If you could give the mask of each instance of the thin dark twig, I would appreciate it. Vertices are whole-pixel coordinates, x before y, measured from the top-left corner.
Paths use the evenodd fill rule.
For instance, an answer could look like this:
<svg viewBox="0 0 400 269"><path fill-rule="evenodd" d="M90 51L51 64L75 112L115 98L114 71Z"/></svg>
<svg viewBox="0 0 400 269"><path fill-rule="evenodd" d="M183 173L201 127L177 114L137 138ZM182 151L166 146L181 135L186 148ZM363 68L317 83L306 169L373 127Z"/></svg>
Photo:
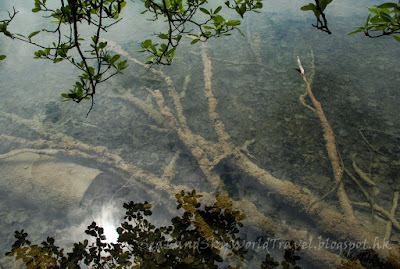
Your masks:
<svg viewBox="0 0 400 269"><path fill-rule="evenodd" d="M325 14L320 6L319 1L320 0L315 0L317 11L318 11L320 15L315 17L318 19L317 20L317 25L311 24L318 29L323 31L329 34L331 34L331 31L329 30L327 20ZM320 18L320 17L322 17L322 22Z"/></svg>

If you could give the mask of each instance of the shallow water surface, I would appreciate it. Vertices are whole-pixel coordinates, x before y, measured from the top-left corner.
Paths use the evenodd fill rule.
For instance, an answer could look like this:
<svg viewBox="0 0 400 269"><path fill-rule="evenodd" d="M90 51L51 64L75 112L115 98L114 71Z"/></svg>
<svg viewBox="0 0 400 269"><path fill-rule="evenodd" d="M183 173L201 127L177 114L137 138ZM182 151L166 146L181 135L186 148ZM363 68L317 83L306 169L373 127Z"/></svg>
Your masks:
<svg viewBox="0 0 400 269"><path fill-rule="evenodd" d="M155 206L150 220L156 225L168 225L171 218L183 212L177 210L173 194L183 188L213 195L218 191L229 194L238 209L248 217L239 233L248 251L243 267L258 268L269 252L279 261L283 259L286 239L302 245L297 264L303 268L335 268L346 259L344 253L355 255L364 250L364 241L375 241L374 249L381 254L387 250L379 244L390 242L389 246L396 251L400 244L399 214L392 208L398 194L400 173L398 67L400 45L393 38L369 39L361 34L346 36L367 17L366 5L371 6L381 1L352 1L334 0L326 10L331 36L311 26L316 21L312 13L299 10L307 1L266 1L261 14L252 14L246 17L241 28L246 37L238 34L191 46L189 37L179 48L176 61L170 66L155 66L151 71L135 63L133 58L143 60L144 56L137 53L141 42L163 27L159 24L152 25L142 17L132 16L123 20L117 30L106 35L115 52L128 52L130 66L126 71L98 88L94 110L85 119L90 103L61 102L60 94L69 88L77 75L71 67L62 63L56 65L33 59L31 47L4 39L0 40L1 54L7 54L7 60L0 62L0 258L12 247L14 230L23 229L29 233L31 241L39 243L48 236L53 236L60 245L67 248L85 236L84 230L93 220L106 228L109 237L114 236L113 230L122 220L124 201L149 202ZM333 130L341 166L346 168L341 180L353 208L356 225L343 212L337 189L326 196L336 185L320 121L317 115L300 103L299 98L305 91L303 79L297 71L297 55L301 60L315 96L320 103ZM183 130L180 134L145 87L162 92L167 107ZM39 19L21 20L17 17L14 26L18 32L44 27ZM14 4L21 12L18 16L30 16L30 6L21 1L0 4L2 9L10 9ZM125 14L141 11L140 3L129 3ZM203 73L212 74L212 88L207 90ZM322 197L315 212L304 205ZM165 79L154 70L160 70L173 81L173 87L168 87ZM214 115L210 105L210 91L217 102ZM178 117L177 103L181 104L185 123ZM9 261L2 259L3 268L9 268ZM211 61L211 67L204 64L204 56ZM380 207L371 211L370 202ZM228 139L221 138L221 129ZM373 183L364 181L367 176Z"/></svg>

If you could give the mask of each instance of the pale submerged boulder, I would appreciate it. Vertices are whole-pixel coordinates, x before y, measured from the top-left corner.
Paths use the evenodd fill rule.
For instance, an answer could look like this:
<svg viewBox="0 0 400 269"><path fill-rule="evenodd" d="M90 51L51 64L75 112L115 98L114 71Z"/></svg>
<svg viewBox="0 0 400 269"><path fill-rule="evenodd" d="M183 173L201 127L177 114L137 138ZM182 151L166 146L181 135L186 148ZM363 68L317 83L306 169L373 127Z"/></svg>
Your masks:
<svg viewBox="0 0 400 269"><path fill-rule="evenodd" d="M0 169L1 173L0 182L0 190L17 199L24 199L26 202L33 203L38 206L56 209L69 209L78 207L81 200L91 183L101 172L101 170L84 166L73 162L60 157L56 157L28 150L16 150L0 156Z"/></svg>

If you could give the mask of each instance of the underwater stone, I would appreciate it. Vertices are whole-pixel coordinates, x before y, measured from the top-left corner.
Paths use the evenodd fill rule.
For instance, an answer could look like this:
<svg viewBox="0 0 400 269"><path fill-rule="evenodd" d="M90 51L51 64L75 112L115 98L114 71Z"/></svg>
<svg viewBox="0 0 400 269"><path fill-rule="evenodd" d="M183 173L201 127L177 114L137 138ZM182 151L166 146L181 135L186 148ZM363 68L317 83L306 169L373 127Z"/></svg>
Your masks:
<svg viewBox="0 0 400 269"><path fill-rule="evenodd" d="M92 181L102 172L100 170L86 167L72 162L68 162L45 154L40 154L33 152L27 152L19 151L18 153L10 152L7 156L0 159L0 169L2 173L0 180L0 190L14 199L21 200L41 207L45 207L51 209L65 209L78 207L81 200Z"/></svg>
<svg viewBox="0 0 400 269"><path fill-rule="evenodd" d="M46 119L51 121L53 123L57 122L60 118L61 117L61 113L59 107L58 102L51 102L47 104L46 103L45 109L46 107L45 115L46 113Z"/></svg>

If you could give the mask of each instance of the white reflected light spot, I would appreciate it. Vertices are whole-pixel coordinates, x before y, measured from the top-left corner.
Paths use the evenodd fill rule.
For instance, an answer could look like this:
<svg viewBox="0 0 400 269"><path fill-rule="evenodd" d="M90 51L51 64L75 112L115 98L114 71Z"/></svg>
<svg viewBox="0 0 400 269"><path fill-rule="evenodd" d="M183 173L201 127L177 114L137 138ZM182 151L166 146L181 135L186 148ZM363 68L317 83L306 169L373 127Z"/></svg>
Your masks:
<svg viewBox="0 0 400 269"><path fill-rule="evenodd" d="M118 239L119 236L116 230L116 227L113 225L106 222L104 222L102 228L103 226L104 232L104 234L106 238L104 241L104 242L109 243L116 243Z"/></svg>
<svg viewBox="0 0 400 269"><path fill-rule="evenodd" d="M113 215L118 213L118 212L112 204L107 205L109 206L104 205L102 206L99 218L98 219L98 226L103 228L103 232L106 239L102 242L109 243L117 243L119 235L116 230L117 226L116 227L117 220Z"/></svg>

